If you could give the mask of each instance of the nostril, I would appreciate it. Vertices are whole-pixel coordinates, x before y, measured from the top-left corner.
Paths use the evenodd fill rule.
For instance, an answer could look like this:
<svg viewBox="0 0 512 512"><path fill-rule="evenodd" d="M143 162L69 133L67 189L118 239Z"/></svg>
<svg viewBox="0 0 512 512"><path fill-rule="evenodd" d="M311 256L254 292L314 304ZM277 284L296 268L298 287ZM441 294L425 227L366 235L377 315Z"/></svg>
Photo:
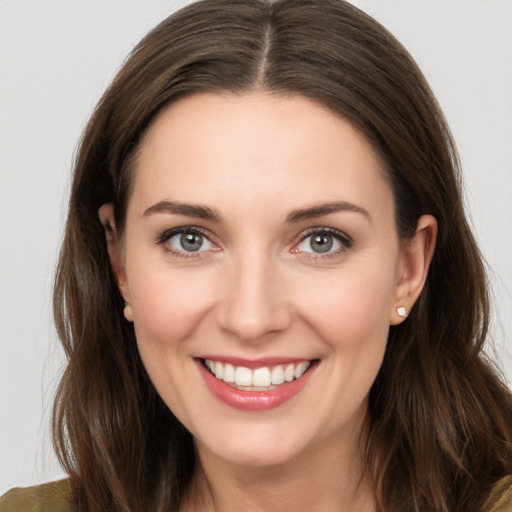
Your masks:
<svg viewBox="0 0 512 512"><path fill-rule="evenodd" d="M250 307L248 304L238 303L225 308L220 314L218 320L218 325L223 331L227 332L241 340L253 342L257 342L268 338L269 335L274 335L284 331L290 326L291 320L291 315L285 307L269 303L261 304L257 307Z"/></svg>

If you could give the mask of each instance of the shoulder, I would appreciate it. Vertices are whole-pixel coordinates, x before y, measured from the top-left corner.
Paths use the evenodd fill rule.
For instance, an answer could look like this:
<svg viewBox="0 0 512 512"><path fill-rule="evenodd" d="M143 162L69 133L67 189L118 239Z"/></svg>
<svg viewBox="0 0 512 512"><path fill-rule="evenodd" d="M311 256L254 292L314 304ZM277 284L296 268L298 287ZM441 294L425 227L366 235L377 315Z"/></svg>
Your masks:
<svg viewBox="0 0 512 512"><path fill-rule="evenodd" d="M0 498L0 512L71 512L70 497L70 488L68 480L66 479L27 488L16 488L12 489Z"/></svg>
<svg viewBox="0 0 512 512"><path fill-rule="evenodd" d="M483 507L483 512L512 512L512 475L508 475L497 482L493 487L490 494Z"/></svg>

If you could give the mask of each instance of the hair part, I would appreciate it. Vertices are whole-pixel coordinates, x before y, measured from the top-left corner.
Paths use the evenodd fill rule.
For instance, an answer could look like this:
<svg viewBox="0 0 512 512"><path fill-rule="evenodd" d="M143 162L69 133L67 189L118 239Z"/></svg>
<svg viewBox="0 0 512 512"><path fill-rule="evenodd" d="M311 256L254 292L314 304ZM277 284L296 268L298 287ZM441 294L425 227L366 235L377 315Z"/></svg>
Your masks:
<svg viewBox="0 0 512 512"><path fill-rule="evenodd" d="M70 476L76 511L111 511L176 510L195 466L193 440L156 393L141 362L132 325L123 321L123 302L110 267L103 227L96 217L101 204L114 203L117 230L122 231L140 142L149 125L166 106L184 96L204 92L247 93L258 89L279 95L304 95L348 120L370 141L381 161L395 197L397 230L402 238L413 236L419 216L430 213L438 220L438 242L425 288L405 323L391 328L383 365L370 393L370 424L366 450L367 466L382 512L477 510L496 480L512 472L512 398L481 353L488 329L489 309L486 280L481 256L466 220L460 192L460 172L456 149L441 111L419 69L405 49L384 28L360 10L341 0L204 0L185 7L161 23L138 44L99 103L88 124L77 155L67 223L55 282L54 309L57 328L69 362L58 389L53 418L54 442L58 456Z"/></svg>

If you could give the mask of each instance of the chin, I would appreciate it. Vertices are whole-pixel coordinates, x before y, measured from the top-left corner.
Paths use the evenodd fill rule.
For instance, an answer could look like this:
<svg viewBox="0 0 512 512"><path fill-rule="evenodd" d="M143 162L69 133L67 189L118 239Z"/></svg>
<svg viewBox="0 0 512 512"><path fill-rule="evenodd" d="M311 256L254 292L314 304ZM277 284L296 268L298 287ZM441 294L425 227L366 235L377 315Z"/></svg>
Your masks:
<svg viewBox="0 0 512 512"><path fill-rule="evenodd" d="M292 439L288 436L275 432L271 433L262 428L257 432L248 432L241 427L237 435L224 436L220 439L210 439L205 443L198 443L207 449L213 456L235 465L255 468L260 467L284 465L296 458L306 449L306 443L298 439Z"/></svg>
<svg viewBox="0 0 512 512"><path fill-rule="evenodd" d="M218 455L228 462L237 466L241 466L249 468L255 468L283 466L292 461L297 455L297 453L263 449L250 450L230 451L227 453L219 453Z"/></svg>

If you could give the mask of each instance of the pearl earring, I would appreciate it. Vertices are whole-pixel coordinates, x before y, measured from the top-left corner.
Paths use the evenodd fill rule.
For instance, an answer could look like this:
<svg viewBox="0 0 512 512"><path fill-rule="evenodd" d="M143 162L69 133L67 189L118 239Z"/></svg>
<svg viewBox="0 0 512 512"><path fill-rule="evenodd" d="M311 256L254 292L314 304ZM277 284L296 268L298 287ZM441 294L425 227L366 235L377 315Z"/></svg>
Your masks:
<svg viewBox="0 0 512 512"><path fill-rule="evenodd" d="M405 318L407 314L406 309L404 306L401 306L396 309L397 313L400 317Z"/></svg>
<svg viewBox="0 0 512 512"><path fill-rule="evenodd" d="M132 322L133 322L133 309L131 305L129 303L125 302L124 309L123 313L127 321Z"/></svg>

